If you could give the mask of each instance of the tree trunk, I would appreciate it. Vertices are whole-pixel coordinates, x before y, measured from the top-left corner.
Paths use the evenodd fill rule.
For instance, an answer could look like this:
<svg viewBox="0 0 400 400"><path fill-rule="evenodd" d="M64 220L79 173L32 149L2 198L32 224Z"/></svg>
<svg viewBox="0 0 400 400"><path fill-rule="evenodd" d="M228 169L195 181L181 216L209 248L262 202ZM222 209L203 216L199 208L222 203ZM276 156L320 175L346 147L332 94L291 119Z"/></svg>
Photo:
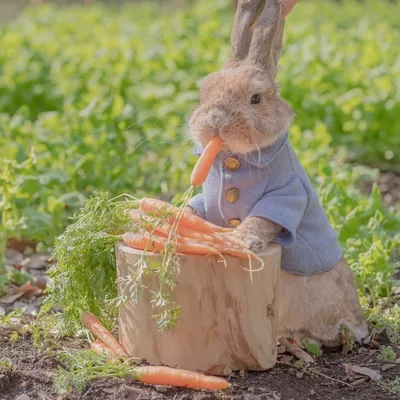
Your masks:
<svg viewBox="0 0 400 400"><path fill-rule="evenodd" d="M142 358L155 365L162 365L206 372L222 368L234 370L264 370L273 367L276 361L276 348L278 321L278 304L281 248L277 245L272 245L261 257L265 264L261 271L253 272L251 281L250 273L242 268L249 268L248 261L226 256L227 267L214 256L182 256L180 260L180 272L177 279L178 284L171 294L171 300L182 307L180 319L170 330L159 331L155 319L151 317L158 311L150 306L151 290L158 290L158 281L155 277L147 276L143 278L144 290L143 295L137 304L130 300L124 303L120 309L120 341L130 356ZM120 244L117 248L117 259L118 277L123 278L134 274L140 252ZM259 264L253 261L253 270ZM158 254L150 257L159 258Z"/></svg>

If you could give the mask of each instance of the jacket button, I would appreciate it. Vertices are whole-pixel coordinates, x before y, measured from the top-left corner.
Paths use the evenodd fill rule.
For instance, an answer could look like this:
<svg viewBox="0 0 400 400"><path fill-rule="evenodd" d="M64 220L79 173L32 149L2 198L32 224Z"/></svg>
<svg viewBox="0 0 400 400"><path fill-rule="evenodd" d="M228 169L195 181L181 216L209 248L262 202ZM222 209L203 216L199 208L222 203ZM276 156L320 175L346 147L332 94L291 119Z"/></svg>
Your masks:
<svg viewBox="0 0 400 400"><path fill-rule="evenodd" d="M225 194L225 197L228 202L232 204L237 202L238 201L240 197L240 193L239 189L235 188L231 188L227 190Z"/></svg>
<svg viewBox="0 0 400 400"><path fill-rule="evenodd" d="M232 228L236 228L241 224L241 220L239 219L230 219L228 222L229 226Z"/></svg>
<svg viewBox="0 0 400 400"><path fill-rule="evenodd" d="M240 167L240 161L235 157L228 157L224 162L225 168L226 168L231 171L235 171L239 169Z"/></svg>

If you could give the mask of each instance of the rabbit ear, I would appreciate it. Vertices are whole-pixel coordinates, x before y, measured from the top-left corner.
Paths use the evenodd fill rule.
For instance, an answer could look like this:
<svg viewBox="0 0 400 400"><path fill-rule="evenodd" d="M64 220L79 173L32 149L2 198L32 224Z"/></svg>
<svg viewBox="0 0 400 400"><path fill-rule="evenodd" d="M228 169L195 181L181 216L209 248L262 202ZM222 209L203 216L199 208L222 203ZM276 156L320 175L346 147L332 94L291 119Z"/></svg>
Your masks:
<svg viewBox="0 0 400 400"><path fill-rule="evenodd" d="M239 0L237 7L231 35L231 42L230 59L228 63L229 64L244 60L248 54L252 38L252 32L251 27L265 5L265 0Z"/></svg>
<svg viewBox="0 0 400 400"><path fill-rule="evenodd" d="M283 32L283 26L281 30L282 32L277 36L280 23L280 15L281 13L279 0L267 0L264 8L257 22L251 43L248 58L252 62L258 64L275 76L276 72L276 66L274 52L278 51L278 60L279 57ZM278 36L280 36L280 40L274 39Z"/></svg>
<svg viewBox="0 0 400 400"><path fill-rule="evenodd" d="M285 19L281 18L278 24L277 32L275 37L274 39L272 51L272 60L274 64L270 71L271 71L274 78L276 77L277 72L277 68L281 54L282 50L283 42L283 38L285 23Z"/></svg>

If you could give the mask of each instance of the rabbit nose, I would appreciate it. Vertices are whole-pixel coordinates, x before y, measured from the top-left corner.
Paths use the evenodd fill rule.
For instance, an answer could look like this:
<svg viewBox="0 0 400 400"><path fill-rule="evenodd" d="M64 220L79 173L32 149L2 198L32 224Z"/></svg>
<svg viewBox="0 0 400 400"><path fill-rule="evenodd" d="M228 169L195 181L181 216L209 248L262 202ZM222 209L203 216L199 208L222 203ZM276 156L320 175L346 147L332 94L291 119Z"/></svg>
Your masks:
<svg viewBox="0 0 400 400"><path fill-rule="evenodd" d="M226 119L226 113L222 110L218 108L214 108L210 110L209 110L207 114L206 119L209 125L213 128L217 129L223 125L225 123Z"/></svg>

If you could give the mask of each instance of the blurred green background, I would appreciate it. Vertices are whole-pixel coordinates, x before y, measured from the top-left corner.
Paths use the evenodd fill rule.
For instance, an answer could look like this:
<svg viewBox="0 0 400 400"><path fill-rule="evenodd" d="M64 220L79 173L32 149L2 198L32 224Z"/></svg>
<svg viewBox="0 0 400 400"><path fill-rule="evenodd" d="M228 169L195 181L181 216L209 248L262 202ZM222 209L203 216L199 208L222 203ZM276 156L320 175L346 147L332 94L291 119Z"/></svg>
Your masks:
<svg viewBox="0 0 400 400"><path fill-rule="evenodd" d="M233 19L232 2L228 0L188 1L75 2L71 5L53 2L25 7L28 1L0 1L0 217L0 245L3 249L8 238L28 237L51 246L54 239L67 225L69 216L83 205L87 197L95 190L106 190L115 196L125 192L140 196L161 196L168 199L187 188L190 171L195 161L187 137L186 122L197 100L199 79L221 67L228 56L230 31ZM372 182L380 171L393 171L393 176L400 171L400 6L396 1L332 1L302 0L288 17L278 79L283 97L294 107L296 117L291 129L292 142L319 192L323 205L340 236L353 268L358 274L361 289L374 297L387 296L397 278L398 264L394 251L399 245L400 218L397 205L389 209L382 201L378 188L374 187L371 195L362 190L361 182Z"/></svg>

